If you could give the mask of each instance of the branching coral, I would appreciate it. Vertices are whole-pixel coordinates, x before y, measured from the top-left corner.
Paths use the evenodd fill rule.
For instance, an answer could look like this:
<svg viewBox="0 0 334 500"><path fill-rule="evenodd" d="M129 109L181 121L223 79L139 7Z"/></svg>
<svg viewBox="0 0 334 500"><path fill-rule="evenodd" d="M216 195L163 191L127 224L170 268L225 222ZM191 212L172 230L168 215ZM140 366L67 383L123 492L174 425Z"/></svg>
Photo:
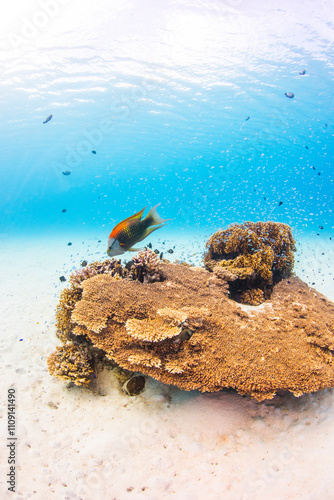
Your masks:
<svg viewBox="0 0 334 500"><path fill-rule="evenodd" d="M113 259L100 262L96 261L84 267L74 271L70 276L69 281L71 286L61 292L59 303L56 312L56 322L57 336L64 342L74 339L73 335L79 335L78 327L74 332L74 325L71 321L71 315L76 303L81 299L83 282L96 275L101 274L106 274L115 278L115 279L126 276L127 270L123 268L120 262Z"/></svg>
<svg viewBox="0 0 334 500"><path fill-rule="evenodd" d="M113 280L118 281L114 278L107 275L101 275L101 280L99 280L99 287L94 287L96 280L93 278L82 283L82 287L84 291L82 299L76 306L72 316L73 321L79 325L84 326L90 330L98 333L106 326L109 316L111 316L113 310L112 305L112 301L113 297L110 297L110 300L101 300L101 291L103 294L103 284ZM87 306L87 286L89 286L89 300L94 300L96 305L93 309L88 307ZM105 298L109 298L108 293ZM115 286L115 294L117 290ZM98 276L94 276L95 279Z"/></svg>
<svg viewBox="0 0 334 500"><path fill-rule="evenodd" d="M165 278L165 276L161 269L160 265L159 256L154 252L149 249L144 250L146 251L140 251L137 256L132 259L131 264L129 275L129 279L137 280L143 283L153 283L159 281L163 281Z"/></svg>
<svg viewBox="0 0 334 500"><path fill-rule="evenodd" d="M179 326L181 323L185 322L188 316L185 311L179 310L174 309L169 307L165 307L157 310L157 314L161 317L168 321L171 325L175 326Z"/></svg>
<svg viewBox="0 0 334 500"><path fill-rule="evenodd" d="M180 328L171 326L167 324L163 321L158 319L146 319L138 320L140 319L131 318L125 323L125 327L128 334L135 339L143 341L152 342L158 342L165 339L170 338L177 336L180 332Z"/></svg>
<svg viewBox="0 0 334 500"><path fill-rule="evenodd" d="M83 292L81 301L77 303L72 315L72 320L79 325L86 327L89 330L96 333L100 333L107 325L108 319L122 324L127 318L129 314L129 310L124 308L124 298L126 297L130 304L131 315L138 319L148 318L151 310L153 310L153 302L150 300L148 292L145 297L141 297L137 294L136 290L140 288L141 284L137 282L132 282L125 280L117 280L116 278L106 274L98 275L86 280L82 284ZM93 301L94 307L91 306Z"/></svg>
<svg viewBox="0 0 334 500"><path fill-rule="evenodd" d="M127 274L127 269L122 266L120 260L116 260L112 258L111 260L106 260L102 262L96 261L80 269L78 269L72 273L69 280L73 287L81 287L81 283L85 280L99 274L107 274L113 277L125 277Z"/></svg>
<svg viewBox="0 0 334 500"><path fill-rule="evenodd" d="M81 386L88 386L91 384L93 377L93 357L88 348L87 347L74 344L66 344L57 348L56 352L50 355L47 360L48 368L51 374L60 378L71 381L76 385Z"/></svg>
<svg viewBox="0 0 334 500"><path fill-rule="evenodd" d="M162 364L162 362L160 358L149 353L144 351L145 352L140 352L133 354L130 355L127 359L127 360L130 364L131 365L137 365L137 369L141 365L142 369L143 367L152 368L160 368Z"/></svg>
<svg viewBox="0 0 334 500"><path fill-rule="evenodd" d="M63 342L65 342L73 337L73 329L75 325L71 322L71 315L76 303L81 299L82 292L80 288L72 286L71 287L63 290L60 295L60 299L56 309L56 329L58 338Z"/></svg>
<svg viewBox="0 0 334 500"><path fill-rule="evenodd" d="M203 325L203 319L211 314L208 308L204 307L197 308L189 306L191 307L183 307L177 310L169 307L162 308L157 310L157 314L169 322L172 326L182 326L186 328L197 328Z"/></svg>
<svg viewBox="0 0 334 500"><path fill-rule="evenodd" d="M239 301L240 302L245 304L254 305L260 305L264 300L264 294L262 290L260 289L254 289L250 290L246 290L240 294Z"/></svg>
<svg viewBox="0 0 334 500"><path fill-rule="evenodd" d="M234 282L230 284L230 294L234 299L248 289L260 289L266 293L265 298L269 295L269 287L290 275L293 268L294 260L293 252L296 250L290 227L285 224L270 222L261 222L255 223L247 222L243 224L235 224L223 231L219 231L210 237L207 243L207 252L204 258L204 262L207 269L217 272L219 267L225 269L231 276L230 280L226 274L228 281Z"/></svg>
<svg viewBox="0 0 334 500"><path fill-rule="evenodd" d="M184 372L184 369L180 366L178 362L174 361L169 362L165 363L164 368L164 369L172 374L180 374Z"/></svg>

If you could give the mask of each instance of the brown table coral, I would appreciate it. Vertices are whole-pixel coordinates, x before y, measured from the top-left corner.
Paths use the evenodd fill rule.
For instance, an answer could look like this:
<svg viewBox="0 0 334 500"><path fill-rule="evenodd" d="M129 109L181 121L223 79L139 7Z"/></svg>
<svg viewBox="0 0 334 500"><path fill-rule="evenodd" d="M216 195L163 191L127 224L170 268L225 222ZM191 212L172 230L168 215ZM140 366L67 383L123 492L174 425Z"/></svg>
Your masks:
<svg viewBox="0 0 334 500"><path fill-rule="evenodd" d="M151 376L166 384L173 384L182 389L213 392L228 387L234 388L241 394L248 394L260 401L274 396L277 390L289 391L298 396L302 394L334 386L333 352L334 348L334 304L296 277L284 279L275 286L271 298L259 306L247 306L239 304L228 297L228 283L221 275L202 269L167 263L159 265L165 280L153 283L143 283L122 278L118 275L98 274L81 282L81 293L73 299L73 294L67 293L73 300L67 309L65 304L59 306L57 315L64 319L58 325L66 325L67 332L58 334L66 345L84 346L103 354L123 368ZM49 370L59 376L56 352L49 359ZM66 308L67 322L61 313ZM90 375L91 364L86 371Z"/></svg>

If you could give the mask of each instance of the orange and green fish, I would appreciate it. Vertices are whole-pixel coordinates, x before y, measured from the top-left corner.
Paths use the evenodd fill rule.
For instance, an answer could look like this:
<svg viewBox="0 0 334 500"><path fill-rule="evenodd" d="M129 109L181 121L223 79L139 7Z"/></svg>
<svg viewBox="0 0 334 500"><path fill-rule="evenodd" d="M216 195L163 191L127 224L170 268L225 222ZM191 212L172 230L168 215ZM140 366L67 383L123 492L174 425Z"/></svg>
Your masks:
<svg viewBox="0 0 334 500"><path fill-rule="evenodd" d="M141 241L154 231L165 225L164 223L170 219L163 220L158 214L156 208L161 204L158 204L150 210L146 217L142 221L142 217L146 207L145 207L137 213L123 220L114 227L109 237L108 242L107 255L111 257L122 254L128 251L135 251L142 250L139 248L133 248L133 245ZM152 226L158 226L156 227L150 227Z"/></svg>

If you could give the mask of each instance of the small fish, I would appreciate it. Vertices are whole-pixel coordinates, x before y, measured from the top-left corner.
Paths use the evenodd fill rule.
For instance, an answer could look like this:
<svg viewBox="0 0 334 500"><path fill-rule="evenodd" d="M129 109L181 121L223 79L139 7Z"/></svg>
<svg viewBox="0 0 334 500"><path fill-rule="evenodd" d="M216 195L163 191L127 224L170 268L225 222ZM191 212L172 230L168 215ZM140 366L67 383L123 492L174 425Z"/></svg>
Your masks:
<svg viewBox="0 0 334 500"><path fill-rule="evenodd" d="M150 210L146 217L142 221L142 217L146 207L145 207L137 213L123 220L114 227L109 237L108 242L107 255L111 257L122 254L128 251L138 251L138 248L133 248L133 245L141 241L150 234L161 227L168 219L163 220L158 214L156 208L161 204L158 204ZM150 227L152 226L158 226L156 227Z"/></svg>
<svg viewBox="0 0 334 500"><path fill-rule="evenodd" d="M306 70L304 69L300 71L299 72L300 75L305 75L306 74Z"/></svg>
<svg viewBox="0 0 334 500"><path fill-rule="evenodd" d="M244 120L247 121L250 119L250 116L249 116Z"/></svg>
<svg viewBox="0 0 334 500"><path fill-rule="evenodd" d="M93 153L91 154L96 154L96 151L94 150L90 151Z"/></svg>
<svg viewBox="0 0 334 500"><path fill-rule="evenodd" d="M278 205L279 206L281 206L283 203L283 201L280 201Z"/></svg>
<svg viewBox="0 0 334 500"><path fill-rule="evenodd" d="M65 213L67 210L66 209L62 209L62 213Z"/></svg>
<svg viewBox="0 0 334 500"><path fill-rule="evenodd" d="M309 149L307 145L304 146L306 147L304 148Z"/></svg>
<svg viewBox="0 0 334 500"><path fill-rule="evenodd" d="M285 92L285 94L284 95L289 98L292 99L290 98L294 98L294 93L290 92Z"/></svg>
<svg viewBox="0 0 334 500"><path fill-rule="evenodd" d="M45 124L51 120L53 116L51 113L45 120L43 123L44 124Z"/></svg>
<svg viewBox="0 0 334 500"><path fill-rule="evenodd" d="M60 276L59 279L61 282L65 282L66 280L66 278L64 276Z"/></svg>
<svg viewBox="0 0 334 500"><path fill-rule="evenodd" d="M319 229L323 230L323 226L319 225L318 224Z"/></svg>
<svg viewBox="0 0 334 500"><path fill-rule="evenodd" d="M62 174L66 176L70 175L72 173L70 171L66 170L67 171L63 171Z"/></svg>

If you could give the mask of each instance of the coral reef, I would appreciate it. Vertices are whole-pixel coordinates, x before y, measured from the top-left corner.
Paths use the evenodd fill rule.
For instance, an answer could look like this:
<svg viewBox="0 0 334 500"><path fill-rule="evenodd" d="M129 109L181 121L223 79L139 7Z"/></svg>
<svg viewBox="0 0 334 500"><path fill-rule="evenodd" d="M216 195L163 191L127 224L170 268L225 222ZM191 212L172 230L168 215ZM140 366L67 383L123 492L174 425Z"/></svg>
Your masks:
<svg viewBox="0 0 334 500"><path fill-rule="evenodd" d="M93 377L93 357L89 349L84 346L73 344L66 344L56 348L58 350L49 356L47 361L49 372L53 375L71 382L79 386L88 386L91 384Z"/></svg>
<svg viewBox="0 0 334 500"><path fill-rule="evenodd" d="M81 299L82 293L82 289L72 286L63 290L60 295L60 299L56 309L56 329L58 338L63 342L74 339L73 332L75 325L71 320L71 315L73 311L75 304Z"/></svg>
<svg viewBox="0 0 334 500"><path fill-rule="evenodd" d="M129 279L137 280L143 283L153 283L157 281L163 281L165 278L164 274L161 269L158 254L149 249L139 252L137 256L132 259L127 267L129 267Z"/></svg>
<svg viewBox="0 0 334 500"><path fill-rule="evenodd" d="M254 301L250 303L251 297L255 295L244 292L255 289L263 291L263 300L270 298L273 286L281 280L290 276L293 268L294 260L295 242L289 226L285 224L272 222L246 222L242 224L233 224L226 229L217 232L211 236L206 245L207 249L204 259L205 267L218 274L223 269L225 273L225 278L230 284L229 291L230 297L240 302L259 304L260 294L256 294Z"/></svg>
<svg viewBox="0 0 334 500"><path fill-rule="evenodd" d="M93 262L88 265L86 261L82 261L86 263L86 265L80 269L77 270L72 273L69 282L75 287L80 287L82 282L83 281L93 276L100 274L108 274L113 277L125 277L127 273L127 269L122 266L120 260L116 260L112 258L112 259L101 262L97 261Z"/></svg>
<svg viewBox="0 0 334 500"><path fill-rule="evenodd" d="M139 252L137 256L124 267L121 264L121 260L109 259L102 262L96 261L89 264L85 261L81 262L82 268L74 271L69 278L70 287L62 291L56 313L56 322L57 336L64 342L74 340L74 335L85 335L85 329L77 326L71 322L71 316L75 303L81 299L82 291L82 282L94 276L102 274L111 276L116 279L125 278L132 280L138 280L142 282L149 283L156 281L163 281L164 275L160 268L159 262L159 258L153 251L147 250Z"/></svg>
<svg viewBox="0 0 334 500"><path fill-rule="evenodd" d="M264 292L260 289L249 289L251 290L246 290L240 294L239 301L240 302L244 304L255 305L260 305L263 301L264 303Z"/></svg>
<svg viewBox="0 0 334 500"><path fill-rule="evenodd" d="M98 274L80 282L81 294L73 305L74 297L70 294L69 321L57 323L73 329L71 334L85 351L95 349L123 369L151 376L162 382L187 390L197 389L204 392L211 392L230 387L242 394L248 394L260 401L274 396L277 391L290 391L296 396L328 387L334 387L334 304L296 277L284 278L274 287L270 299L256 307L239 304L228 297L225 267L220 275L204 269L169 263L159 263L165 279L151 283L116 278L108 274ZM67 370L67 357L72 358L72 352L66 343L62 350L61 360L58 351L49 358L49 372L71 378L72 370ZM289 239L290 232L287 228L285 233L278 233L286 239L280 245L286 249L280 253L281 263L278 269L282 277L291 270L293 241ZM92 364L87 354L86 371L78 364L85 375L78 378L88 381ZM260 287L244 299L248 301L260 300ZM257 241L254 234L250 233L253 242ZM288 259L284 267L284 251ZM275 273L276 263L270 272Z"/></svg>
<svg viewBox="0 0 334 500"><path fill-rule="evenodd" d="M138 340L150 342L158 342L165 339L175 337L180 333L180 328L166 324L163 320L155 319L140 319L130 318L125 324L126 330L130 337Z"/></svg>

